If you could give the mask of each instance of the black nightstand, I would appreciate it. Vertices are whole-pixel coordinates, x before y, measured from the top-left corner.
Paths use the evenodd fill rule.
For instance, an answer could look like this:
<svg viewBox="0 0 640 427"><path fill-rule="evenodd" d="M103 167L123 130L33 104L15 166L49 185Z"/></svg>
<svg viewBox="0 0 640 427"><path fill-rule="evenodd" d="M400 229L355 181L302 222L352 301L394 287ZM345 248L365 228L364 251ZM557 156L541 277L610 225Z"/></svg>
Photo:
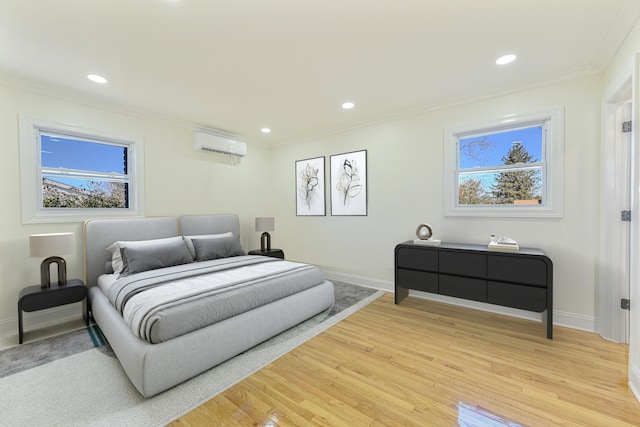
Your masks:
<svg viewBox="0 0 640 427"><path fill-rule="evenodd" d="M23 340L23 318L22 311L30 312L82 301L88 296L88 289L82 280L74 279L70 279L65 286L58 286L58 283L52 283L49 288L43 288L39 285L30 286L22 289L19 295L18 306L19 334L19 343L22 344ZM88 304L85 304L86 310L83 316L87 325L89 325L89 315Z"/></svg>
<svg viewBox="0 0 640 427"><path fill-rule="evenodd" d="M283 250L279 249L273 249L262 251L259 249L255 250L252 250L247 253L250 255L259 255L272 257L284 259L285 257Z"/></svg>

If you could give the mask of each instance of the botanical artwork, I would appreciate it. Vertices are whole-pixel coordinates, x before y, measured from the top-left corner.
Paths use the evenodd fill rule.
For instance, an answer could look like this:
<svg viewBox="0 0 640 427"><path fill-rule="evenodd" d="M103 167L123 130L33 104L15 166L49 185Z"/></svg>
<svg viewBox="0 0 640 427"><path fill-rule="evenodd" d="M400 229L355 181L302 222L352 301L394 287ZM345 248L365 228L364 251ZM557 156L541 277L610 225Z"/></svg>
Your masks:
<svg viewBox="0 0 640 427"><path fill-rule="evenodd" d="M296 214L299 216L325 216L325 157L314 158L296 161Z"/></svg>
<svg viewBox="0 0 640 427"><path fill-rule="evenodd" d="M366 160L367 151L359 151L331 156L330 164L331 172L331 215L367 215L367 167Z"/></svg>

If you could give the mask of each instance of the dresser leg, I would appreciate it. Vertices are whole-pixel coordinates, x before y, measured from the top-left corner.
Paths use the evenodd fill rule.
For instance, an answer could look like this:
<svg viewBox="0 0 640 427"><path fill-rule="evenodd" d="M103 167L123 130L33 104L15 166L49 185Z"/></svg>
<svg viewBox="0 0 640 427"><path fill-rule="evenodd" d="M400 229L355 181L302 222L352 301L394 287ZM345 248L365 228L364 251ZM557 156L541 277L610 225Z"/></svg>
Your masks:
<svg viewBox="0 0 640 427"><path fill-rule="evenodd" d="M19 344L23 344L23 321L22 306L19 302L18 307L19 333Z"/></svg>
<svg viewBox="0 0 640 427"><path fill-rule="evenodd" d="M547 308L542 314L542 320L543 324L546 328L547 334L547 338L549 339L553 339L553 327L552 314L549 308Z"/></svg>
<svg viewBox="0 0 640 427"><path fill-rule="evenodd" d="M82 303L83 313L83 318L87 326L91 325L90 324L90 319L88 297L85 297L85 298Z"/></svg>
<svg viewBox="0 0 640 427"><path fill-rule="evenodd" d="M409 289L400 287L396 283L395 288L395 304L398 304L407 297L409 293Z"/></svg>

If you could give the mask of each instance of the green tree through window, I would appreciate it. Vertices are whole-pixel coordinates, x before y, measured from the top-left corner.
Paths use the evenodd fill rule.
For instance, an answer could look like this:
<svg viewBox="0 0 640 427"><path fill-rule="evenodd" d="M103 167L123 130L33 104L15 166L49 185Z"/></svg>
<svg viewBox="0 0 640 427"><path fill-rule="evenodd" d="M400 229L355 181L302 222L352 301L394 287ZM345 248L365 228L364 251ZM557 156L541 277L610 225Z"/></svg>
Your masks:
<svg viewBox="0 0 640 427"><path fill-rule="evenodd" d="M481 181L473 178L468 178L459 183L459 204L474 205L491 203L490 197L484 189Z"/></svg>
<svg viewBox="0 0 640 427"><path fill-rule="evenodd" d="M541 185L541 176L539 170L529 170L522 170L499 173L495 179L495 183L491 187L491 195L494 203L501 204L511 204L527 200L541 200L539 192ZM537 162L520 141L515 141L506 156L501 157L505 165L529 164L527 163Z"/></svg>

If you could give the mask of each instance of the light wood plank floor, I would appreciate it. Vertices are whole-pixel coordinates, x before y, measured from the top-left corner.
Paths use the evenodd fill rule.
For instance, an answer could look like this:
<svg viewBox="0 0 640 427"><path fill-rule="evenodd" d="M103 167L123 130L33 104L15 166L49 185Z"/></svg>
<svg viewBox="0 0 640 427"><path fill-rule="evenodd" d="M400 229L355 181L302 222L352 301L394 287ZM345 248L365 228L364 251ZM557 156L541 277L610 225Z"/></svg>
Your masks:
<svg viewBox="0 0 640 427"><path fill-rule="evenodd" d="M554 340L546 340L543 326L538 323L408 297L399 307L393 304L393 294L388 294L356 313L172 423L173 427L198 426L300 426L313 425L336 426L518 426L640 426L640 405L627 386L628 346L607 342L595 334L559 327L554 327Z"/></svg>

